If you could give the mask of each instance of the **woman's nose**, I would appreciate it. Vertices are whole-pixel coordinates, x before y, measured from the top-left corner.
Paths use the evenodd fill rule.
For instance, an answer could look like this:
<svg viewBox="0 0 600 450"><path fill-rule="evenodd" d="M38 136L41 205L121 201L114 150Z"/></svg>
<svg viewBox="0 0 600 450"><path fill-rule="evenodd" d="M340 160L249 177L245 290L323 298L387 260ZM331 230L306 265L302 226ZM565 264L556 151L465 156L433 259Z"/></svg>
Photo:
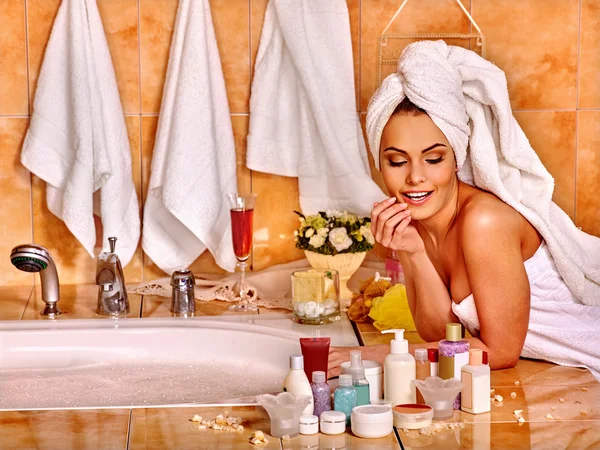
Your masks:
<svg viewBox="0 0 600 450"><path fill-rule="evenodd" d="M417 185L424 182L425 181L425 177L423 172L421 168L416 165L412 165L409 173L407 177L407 183L411 184L412 185Z"/></svg>

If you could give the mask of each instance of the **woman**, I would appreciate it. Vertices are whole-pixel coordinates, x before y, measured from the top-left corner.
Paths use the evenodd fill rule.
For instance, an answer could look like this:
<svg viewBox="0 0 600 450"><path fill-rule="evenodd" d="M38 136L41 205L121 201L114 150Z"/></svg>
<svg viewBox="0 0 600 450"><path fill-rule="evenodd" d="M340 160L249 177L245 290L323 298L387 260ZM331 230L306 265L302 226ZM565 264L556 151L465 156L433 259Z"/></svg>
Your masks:
<svg viewBox="0 0 600 450"><path fill-rule="evenodd" d="M399 72L387 78L370 103L367 125L371 149L391 198L373 205L371 227L377 241L386 247L398 251L404 271L409 304L419 335L430 343L411 346L411 350L436 347L439 340L444 339L446 323L461 321L474 337L469 339L471 347L487 350L491 369L512 368L521 356L547 360L566 365L587 367L600 380L600 306L583 304L565 283L544 238L548 239L557 255L564 260L563 249L548 229L555 230L533 213L543 211L543 200L528 201L527 193L533 196L551 180L525 139L512 129L513 142L504 137L507 124L514 127L507 97L492 99L494 121L490 110L481 115L475 103L478 93L465 88L463 65L480 65L482 77L498 77L500 70L468 50L452 48L440 41L416 43L407 48L399 62ZM532 174L511 179L511 166L501 166L512 158L506 144L519 148L519 157L532 159L532 173L539 175L536 186L528 182ZM332 348L329 362L330 376L339 373L339 365L348 359L349 348ZM363 358L382 361L389 351L389 345L362 348ZM598 239L585 234L599 262ZM598 269L581 268L588 286L595 286L598 280L588 280L587 273ZM503 198L464 182L460 178L482 185ZM573 242L581 239L571 228L566 227L565 235L574 234ZM537 221L545 237L522 214ZM494 158L479 166L477 162L493 154ZM518 203L511 192L524 192ZM496 115L501 106L510 114ZM484 133L478 120L489 126ZM495 171L502 172L504 176L490 177ZM476 78L472 74L466 76L470 84ZM393 107L392 115L380 113ZM424 75L432 78L419 85ZM410 98L416 99L423 108L415 105Z"/></svg>

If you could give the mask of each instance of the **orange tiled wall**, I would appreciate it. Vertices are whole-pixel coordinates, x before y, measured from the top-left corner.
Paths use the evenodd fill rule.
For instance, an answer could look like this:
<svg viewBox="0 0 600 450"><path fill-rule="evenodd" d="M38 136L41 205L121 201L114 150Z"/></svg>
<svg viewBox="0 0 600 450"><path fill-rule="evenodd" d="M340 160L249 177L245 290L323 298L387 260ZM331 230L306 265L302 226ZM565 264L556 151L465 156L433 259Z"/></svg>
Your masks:
<svg viewBox="0 0 600 450"><path fill-rule="evenodd" d="M598 0L462 0L487 37L487 57L506 71L515 115L556 180L555 201L587 232L600 236L600 197L597 193L600 177L600 6ZM94 263L66 229L46 208L44 183L29 174L19 163L19 153L27 127L44 50L60 0L0 0L0 192L2 196L0 223L0 285L31 283L31 276L18 271L10 265L8 254L13 245L32 240L48 247L56 258L62 283L94 282ZM248 124L248 107L253 64L257 49L267 0L211 0L212 13L226 81L236 143L239 189L251 189L261 196L256 217L254 268L258 269L299 258L302 254L294 249L292 232L297 222L291 211L298 207L296 180L253 172L245 168L245 140ZM177 4L177 0L97 0L112 54L130 138L135 180L142 205L148 180L152 151ZM376 86L377 39L401 0L348 0L356 72L357 102L363 124L368 100ZM411 0L389 32L468 32L470 24L453 0ZM128 281L148 280L163 274L139 250L125 271ZM204 254L193 265L195 271L219 271L210 255Z"/></svg>

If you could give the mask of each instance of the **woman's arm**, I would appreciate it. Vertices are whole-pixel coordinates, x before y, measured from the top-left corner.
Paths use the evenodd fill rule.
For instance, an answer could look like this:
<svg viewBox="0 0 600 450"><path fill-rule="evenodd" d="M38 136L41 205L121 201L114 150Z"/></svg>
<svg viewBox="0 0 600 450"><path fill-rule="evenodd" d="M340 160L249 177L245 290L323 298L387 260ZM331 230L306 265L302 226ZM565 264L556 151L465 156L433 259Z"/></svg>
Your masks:
<svg viewBox="0 0 600 450"><path fill-rule="evenodd" d="M452 311L451 300L448 290L425 251L418 253L410 254L401 252L399 256L404 271L408 303L419 335L426 341L437 341L445 338L446 324L459 321Z"/></svg>
<svg viewBox="0 0 600 450"><path fill-rule="evenodd" d="M528 329L530 306L530 290L528 277L524 267L521 249L521 218L516 211L504 204L495 202L483 211L479 208L465 208L459 230L463 254L480 324L479 341L487 347L490 367L496 369L513 367L519 359Z"/></svg>

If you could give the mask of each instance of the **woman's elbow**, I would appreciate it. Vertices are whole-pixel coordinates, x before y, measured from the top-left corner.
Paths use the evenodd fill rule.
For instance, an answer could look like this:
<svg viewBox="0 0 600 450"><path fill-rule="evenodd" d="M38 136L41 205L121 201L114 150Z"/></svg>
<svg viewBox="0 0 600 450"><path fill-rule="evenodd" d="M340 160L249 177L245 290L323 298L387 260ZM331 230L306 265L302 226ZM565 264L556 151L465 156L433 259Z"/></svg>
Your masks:
<svg viewBox="0 0 600 450"><path fill-rule="evenodd" d="M489 352L489 364L491 369L495 370L502 369L514 368L519 360L520 355L513 353Z"/></svg>

